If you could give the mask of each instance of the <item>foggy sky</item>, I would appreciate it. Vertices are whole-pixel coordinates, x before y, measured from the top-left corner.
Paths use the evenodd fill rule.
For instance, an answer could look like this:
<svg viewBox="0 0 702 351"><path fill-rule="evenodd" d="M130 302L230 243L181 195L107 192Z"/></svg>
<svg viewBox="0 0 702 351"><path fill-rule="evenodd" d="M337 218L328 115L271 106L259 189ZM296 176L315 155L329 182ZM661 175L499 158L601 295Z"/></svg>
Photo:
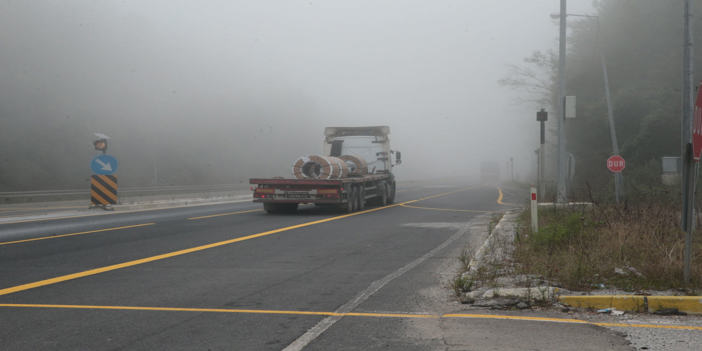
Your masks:
<svg viewBox="0 0 702 351"><path fill-rule="evenodd" d="M297 156L320 152L324 126L390 125L393 148L403 151L405 163L396 173L401 177L416 178L434 175L468 173L482 160L490 158L503 162L514 156L518 168L526 170L538 142L537 106L516 103L519 94L498 85L509 64L518 64L533 51L557 48L558 28L548 14L558 12L559 0L447 1L394 0L312 1L3 1L0 6L0 99L3 120L20 119L33 122L28 134L45 133L43 120L54 119L70 127L78 125L113 136L112 148L125 168L131 158L152 159L152 163L177 163L180 158L203 158L219 172L236 172L236 177L288 175L290 162ZM591 0L570 0L570 13L592 13ZM84 139L65 142L90 144L91 134ZM175 149L158 149L177 142Z"/></svg>

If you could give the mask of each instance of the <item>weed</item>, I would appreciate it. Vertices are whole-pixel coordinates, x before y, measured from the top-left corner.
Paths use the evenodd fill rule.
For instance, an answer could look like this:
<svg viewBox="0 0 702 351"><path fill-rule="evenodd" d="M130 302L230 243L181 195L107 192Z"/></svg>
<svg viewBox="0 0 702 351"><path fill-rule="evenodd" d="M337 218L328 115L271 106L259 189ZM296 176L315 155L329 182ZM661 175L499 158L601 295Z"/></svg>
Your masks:
<svg viewBox="0 0 702 351"><path fill-rule="evenodd" d="M589 290L603 285L633 291L649 289L676 289L699 290L702 286L702 264L693 261L692 273L693 281L688 285L682 284L682 260L684 244L684 235L679 229L679 207L672 201L664 203L657 201L643 201L621 206L610 204L596 204L590 210L578 209L553 209L540 211L540 230L536 234L530 231L528 214L520 216L519 236L515 239L515 251L513 256L520 273L537 275L560 282L565 288L573 290ZM695 243L693 257L702 258L702 242L699 230L695 235Z"/></svg>
<svg viewBox="0 0 702 351"><path fill-rule="evenodd" d="M459 259L462 265L462 272L468 271L470 268L471 261L473 260L474 256L471 251L467 248L465 249L464 249L459 257Z"/></svg>
<svg viewBox="0 0 702 351"><path fill-rule="evenodd" d="M472 278L459 273L454 279L452 283L452 286L456 295L459 296L464 293L472 291L475 282Z"/></svg>

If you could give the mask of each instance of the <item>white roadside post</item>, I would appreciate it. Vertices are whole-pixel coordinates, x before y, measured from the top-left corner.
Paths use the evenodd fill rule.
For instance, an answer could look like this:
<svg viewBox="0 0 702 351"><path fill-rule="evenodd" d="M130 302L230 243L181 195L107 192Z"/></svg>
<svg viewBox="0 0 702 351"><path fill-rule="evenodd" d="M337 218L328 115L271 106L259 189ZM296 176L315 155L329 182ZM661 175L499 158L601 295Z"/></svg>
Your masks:
<svg viewBox="0 0 702 351"><path fill-rule="evenodd" d="M537 192L536 187L532 186L531 187L531 226L532 232L538 232L538 213Z"/></svg>

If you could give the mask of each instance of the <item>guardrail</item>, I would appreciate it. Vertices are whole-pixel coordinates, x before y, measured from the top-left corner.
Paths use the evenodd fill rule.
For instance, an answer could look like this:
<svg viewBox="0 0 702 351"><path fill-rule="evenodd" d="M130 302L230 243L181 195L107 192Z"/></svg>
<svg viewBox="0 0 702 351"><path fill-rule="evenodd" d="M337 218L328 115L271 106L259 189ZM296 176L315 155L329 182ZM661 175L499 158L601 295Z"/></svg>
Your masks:
<svg viewBox="0 0 702 351"><path fill-rule="evenodd" d="M121 199L140 196L159 195L171 195L200 193L200 194L216 192L223 193L237 191L243 191L249 189L249 183L242 183L238 184L195 185L183 186L177 186L173 185L163 186L120 187L118 193ZM81 199L88 199L90 195L90 189L48 189L46 190L20 191L0 192L0 203L32 202L43 201L51 201Z"/></svg>

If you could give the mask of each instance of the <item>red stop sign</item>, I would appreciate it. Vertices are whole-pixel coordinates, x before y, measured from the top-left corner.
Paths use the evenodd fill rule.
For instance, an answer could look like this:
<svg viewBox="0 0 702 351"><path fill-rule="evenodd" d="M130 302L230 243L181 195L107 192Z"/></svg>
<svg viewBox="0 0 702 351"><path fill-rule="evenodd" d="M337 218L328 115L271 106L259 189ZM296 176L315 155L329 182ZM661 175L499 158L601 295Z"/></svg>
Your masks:
<svg viewBox="0 0 702 351"><path fill-rule="evenodd" d="M611 172L618 173L622 172L622 171L625 167L625 161L622 157L618 155L610 156L607 160L607 167Z"/></svg>

